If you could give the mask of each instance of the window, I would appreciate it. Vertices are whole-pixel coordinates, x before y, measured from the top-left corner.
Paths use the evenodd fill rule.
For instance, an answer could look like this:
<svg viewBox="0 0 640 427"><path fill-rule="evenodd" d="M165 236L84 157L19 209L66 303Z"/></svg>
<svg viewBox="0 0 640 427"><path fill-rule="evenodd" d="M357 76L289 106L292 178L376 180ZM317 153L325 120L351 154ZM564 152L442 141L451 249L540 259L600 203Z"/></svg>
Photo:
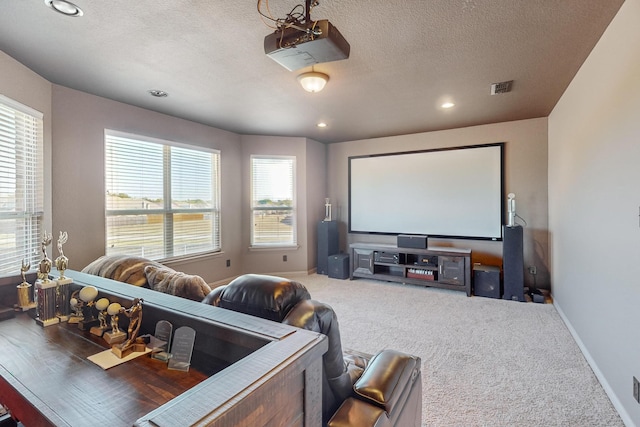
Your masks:
<svg viewBox="0 0 640 427"><path fill-rule="evenodd" d="M251 200L252 218L252 227L251 244L256 247L283 246L293 246L297 244L296 232L295 189L295 157L251 156L251 174L252 196Z"/></svg>
<svg viewBox="0 0 640 427"><path fill-rule="evenodd" d="M24 261L36 268L39 261L41 233L44 212L43 179L43 114L0 95L0 254L0 276L17 275Z"/></svg>
<svg viewBox="0 0 640 427"><path fill-rule="evenodd" d="M155 260L186 256L220 250L219 161L219 151L192 147L164 141L107 130L105 135L106 239L106 253L141 256Z"/></svg>

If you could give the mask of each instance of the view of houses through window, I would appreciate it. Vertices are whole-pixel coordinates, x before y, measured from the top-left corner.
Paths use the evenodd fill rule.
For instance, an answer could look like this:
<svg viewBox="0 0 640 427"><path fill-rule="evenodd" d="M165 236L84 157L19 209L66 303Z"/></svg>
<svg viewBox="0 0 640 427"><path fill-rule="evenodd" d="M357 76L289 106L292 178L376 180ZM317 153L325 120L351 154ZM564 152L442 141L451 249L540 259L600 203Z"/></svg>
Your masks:
<svg viewBox="0 0 640 427"><path fill-rule="evenodd" d="M219 170L220 156L219 151L185 146L170 142L105 130L106 254L123 254L139 256L157 260L216 251L220 250L220 213L219 192L220 185Z"/></svg>
<svg viewBox="0 0 640 427"><path fill-rule="evenodd" d="M251 192L252 223L251 244L254 247L285 246L292 246L297 244L296 227L295 192L295 157L283 156L251 156Z"/></svg>

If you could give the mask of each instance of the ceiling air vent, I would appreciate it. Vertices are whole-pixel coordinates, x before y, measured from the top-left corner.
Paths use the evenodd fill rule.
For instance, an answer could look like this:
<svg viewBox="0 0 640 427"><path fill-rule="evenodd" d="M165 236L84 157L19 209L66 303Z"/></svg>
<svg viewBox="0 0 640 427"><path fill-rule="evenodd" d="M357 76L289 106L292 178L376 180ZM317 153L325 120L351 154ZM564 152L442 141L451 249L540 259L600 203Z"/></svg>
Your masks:
<svg viewBox="0 0 640 427"><path fill-rule="evenodd" d="M511 81L507 81L496 83L491 84L491 95L494 95L506 93L511 91L513 80L509 80Z"/></svg>

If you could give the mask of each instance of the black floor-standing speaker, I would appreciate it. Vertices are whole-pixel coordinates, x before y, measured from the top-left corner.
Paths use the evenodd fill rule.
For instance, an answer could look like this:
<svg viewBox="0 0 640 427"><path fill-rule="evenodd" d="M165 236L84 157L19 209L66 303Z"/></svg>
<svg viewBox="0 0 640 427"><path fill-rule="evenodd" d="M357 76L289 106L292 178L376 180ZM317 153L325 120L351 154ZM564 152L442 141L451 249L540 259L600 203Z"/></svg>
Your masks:
<svg viewBox="0 0 640 427"><path fill-rule="evenodd" d="M317 261L317 273L327 275L329 271L329 255L339 254L338 225L336 221L320 221L317 228L318 236Z"/></svg>
<svg viewBox="0 0 640 427"><path fill-rule="evenodd" d="M518 301L525 301L524 292L524 272L523 249L523 228L519 224L511 227L504 226L503 252L503 286L504 290L503 299Z"/></svg>

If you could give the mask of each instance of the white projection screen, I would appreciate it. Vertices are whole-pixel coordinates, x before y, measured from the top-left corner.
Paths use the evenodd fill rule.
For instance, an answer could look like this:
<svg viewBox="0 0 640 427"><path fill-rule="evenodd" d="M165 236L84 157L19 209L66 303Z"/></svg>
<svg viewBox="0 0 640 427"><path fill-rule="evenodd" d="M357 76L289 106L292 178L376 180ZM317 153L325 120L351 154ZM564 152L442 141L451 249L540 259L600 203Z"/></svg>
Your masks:
<svg viewBox="0 0 640 427"><path fill-rule="evenodd" d="M504 203L503 178L503 143L452 148L349 157L349 233L416 234L432 237L489 240L502 240L503 209Z"/></svg>

